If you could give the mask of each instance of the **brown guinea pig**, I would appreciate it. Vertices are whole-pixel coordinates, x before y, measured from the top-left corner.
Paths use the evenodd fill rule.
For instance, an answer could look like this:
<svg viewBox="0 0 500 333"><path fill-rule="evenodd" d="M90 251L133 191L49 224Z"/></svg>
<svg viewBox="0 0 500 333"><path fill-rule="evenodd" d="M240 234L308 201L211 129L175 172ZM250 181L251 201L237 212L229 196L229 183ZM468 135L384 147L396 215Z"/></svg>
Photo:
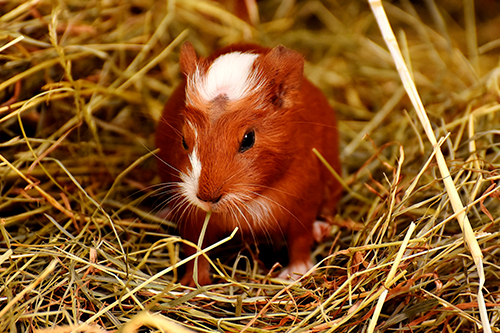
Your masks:
<svg viewBox="0 0 500 333"><path fill-rule="evenodd" d="M339 184L312 151L315 147L339 173L340 172L337 125L334 112L322 92L308 81L303 74L304 59L300 54L282 46L269 49L255 45L237 44L225 48L206 58L199 58L190 42L181 47L180 66L185 79L173 93L166 104L156 132L156 144L159 149L159 172L168 196L169 213L165 217L178 223L181 237L197 244L207 211L212 212L202 247L213 244L239 227L239 233L244 241L272 240L277 243L285 241L289 256L289 266L282 271L280 278L294 273L303 274L312 266L310 252L314 241L313 224L318 216L332 216L340 191ZM198 261L198 284L203 285L211 283L208 261L201 256ZM181 284L195 286L193 278L194 261L190 261ZM197 252L194 248L185 245L184 252L188 256Z"/></svg>

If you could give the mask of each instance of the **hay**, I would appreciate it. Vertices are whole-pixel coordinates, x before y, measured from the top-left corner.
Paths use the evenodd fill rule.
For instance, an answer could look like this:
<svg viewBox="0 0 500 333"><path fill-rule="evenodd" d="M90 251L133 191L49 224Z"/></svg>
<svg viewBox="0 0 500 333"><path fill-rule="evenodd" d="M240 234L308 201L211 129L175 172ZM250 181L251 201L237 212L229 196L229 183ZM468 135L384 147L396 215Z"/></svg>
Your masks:
<svg viewBox="0 0 500 333"><path fill-rule="evenodd" d="M409 332L478 332L487 321L496 333L500 322L499 227L500 104L498 35L500 6L487 0L473 1L426 1L423 5L404 2L383 4L428 116L430 126L425 131L405 91L367 1L258 1L260 17L252 16L253 27L212 1L86 1L10 0L0 5L0 167L1 183L0 218L0 331L23 332L81 332L138 331L143 324L164 331L177 331L179 325L198 331L234 331L343 332L399 330ZM221 262L212 257L220 279L214 284L196 290L177 285L178 269L188 259L179 260L179 239L172 224L154 216L162 207L156 183L153 132L164 102L179 81L178 46L187 39L203 54L228 43L247 40L270 46L281 43L306 55L306 75L324 91L338 112L345 190L329 237L314 249L318 264L298 281L284 282L273 278L257 259L245 252ZM456 219L466 215L481 253L471 254L471 239L466 240ZM452 186L465 208L455 211L447 191ZM450 174L445 187L436 158L440 153ZM483 292L486 313L480 314L479 289ZM435 148L426 137L431 131L436 138ZM483 272L477 267L482 253ZM219 249L230 237L213 246Z"/></svg>

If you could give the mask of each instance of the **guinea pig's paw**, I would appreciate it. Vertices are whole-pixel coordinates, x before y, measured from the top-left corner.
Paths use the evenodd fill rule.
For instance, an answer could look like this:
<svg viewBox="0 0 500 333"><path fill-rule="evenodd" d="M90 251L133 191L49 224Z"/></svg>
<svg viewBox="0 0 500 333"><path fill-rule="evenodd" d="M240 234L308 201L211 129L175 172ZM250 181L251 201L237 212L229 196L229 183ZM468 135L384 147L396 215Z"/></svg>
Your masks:
<svg viewBox="0 0 500 333"><path fill-rule="evenodd" d="M296 279L309 271L313 265L312 261L308 260L310 261L304 262L299 262L291 263L285 268L283 270L279 275L278 278L283 279Z"/></svg>
<svg viewBox="0 0 500 333"><path fill-rule="evenodd" d="M331 225L328 223L323 221L317 220L313 222L312 229L312 233L315 240L315 241L319 243L331 234Z"/></svg>

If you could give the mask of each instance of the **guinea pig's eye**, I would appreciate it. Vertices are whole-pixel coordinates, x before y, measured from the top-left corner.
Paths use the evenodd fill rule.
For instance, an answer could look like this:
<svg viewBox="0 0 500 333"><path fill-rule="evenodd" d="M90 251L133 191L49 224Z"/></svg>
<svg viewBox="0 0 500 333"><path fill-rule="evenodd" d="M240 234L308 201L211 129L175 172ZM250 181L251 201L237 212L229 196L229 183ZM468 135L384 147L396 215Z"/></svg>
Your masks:
<svg viewBox="0 0 500 333"><path fill-rule="evenodd" d="M184 135L182 138L182 145L185 150L188 150L189 148L185 140Z"/></svg>
<svg viewBox="0 0 500 333"><path fill-rule="evenodd" d="M240 145L239 152L242 153L252 148L255 142L255 132L252 130L245 134L242 140Z"/></svg>

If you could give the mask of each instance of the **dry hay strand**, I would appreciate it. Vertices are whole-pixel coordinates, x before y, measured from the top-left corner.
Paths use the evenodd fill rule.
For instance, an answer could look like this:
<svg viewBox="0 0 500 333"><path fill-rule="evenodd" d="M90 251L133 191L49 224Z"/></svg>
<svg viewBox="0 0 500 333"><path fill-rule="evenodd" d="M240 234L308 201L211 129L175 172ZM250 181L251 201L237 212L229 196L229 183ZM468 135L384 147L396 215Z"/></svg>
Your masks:
<svg viewBox="0 0 500 333"><path fill-rule="evenodd" d="M88 1L10 0L0 5L0 161L1 192L0 209L0 331L81 332L140 331L144 325L162 331L177 331L172 322L195 331L243 331L334 332L399 330L407 332L487 332L486 323L497 333L500 319L499 191L500 125L498 47L499 5L488 0L441 1L383 3L405 61L427 113L430 126L422 125L407 95L367 1L258 1L259 11L250 13L251 26L214 1ZM178 46L187 39L203 54L228 43L246 40L269 46L281 43L305 54L307 76L325 92L338 113L345 190L329 236L314 249L318 264L298 281L278 281L252 252L236 250L234 256L211 257L217 284L195 289L178 285L178 270L189 259L179 259L179 239L173 224L154 215L164 207L155 171L154 127L165 101L179 81ZM456 219L467 215L470 227L466 239ZM448 194L452 186L465 208L454 210L456 196ZM212 248L227 248L230 235ZM481 292L486 313L480 314ZM443 180L443 166L450 171ZM427 138L432 132L435 143Z"/></svg>

